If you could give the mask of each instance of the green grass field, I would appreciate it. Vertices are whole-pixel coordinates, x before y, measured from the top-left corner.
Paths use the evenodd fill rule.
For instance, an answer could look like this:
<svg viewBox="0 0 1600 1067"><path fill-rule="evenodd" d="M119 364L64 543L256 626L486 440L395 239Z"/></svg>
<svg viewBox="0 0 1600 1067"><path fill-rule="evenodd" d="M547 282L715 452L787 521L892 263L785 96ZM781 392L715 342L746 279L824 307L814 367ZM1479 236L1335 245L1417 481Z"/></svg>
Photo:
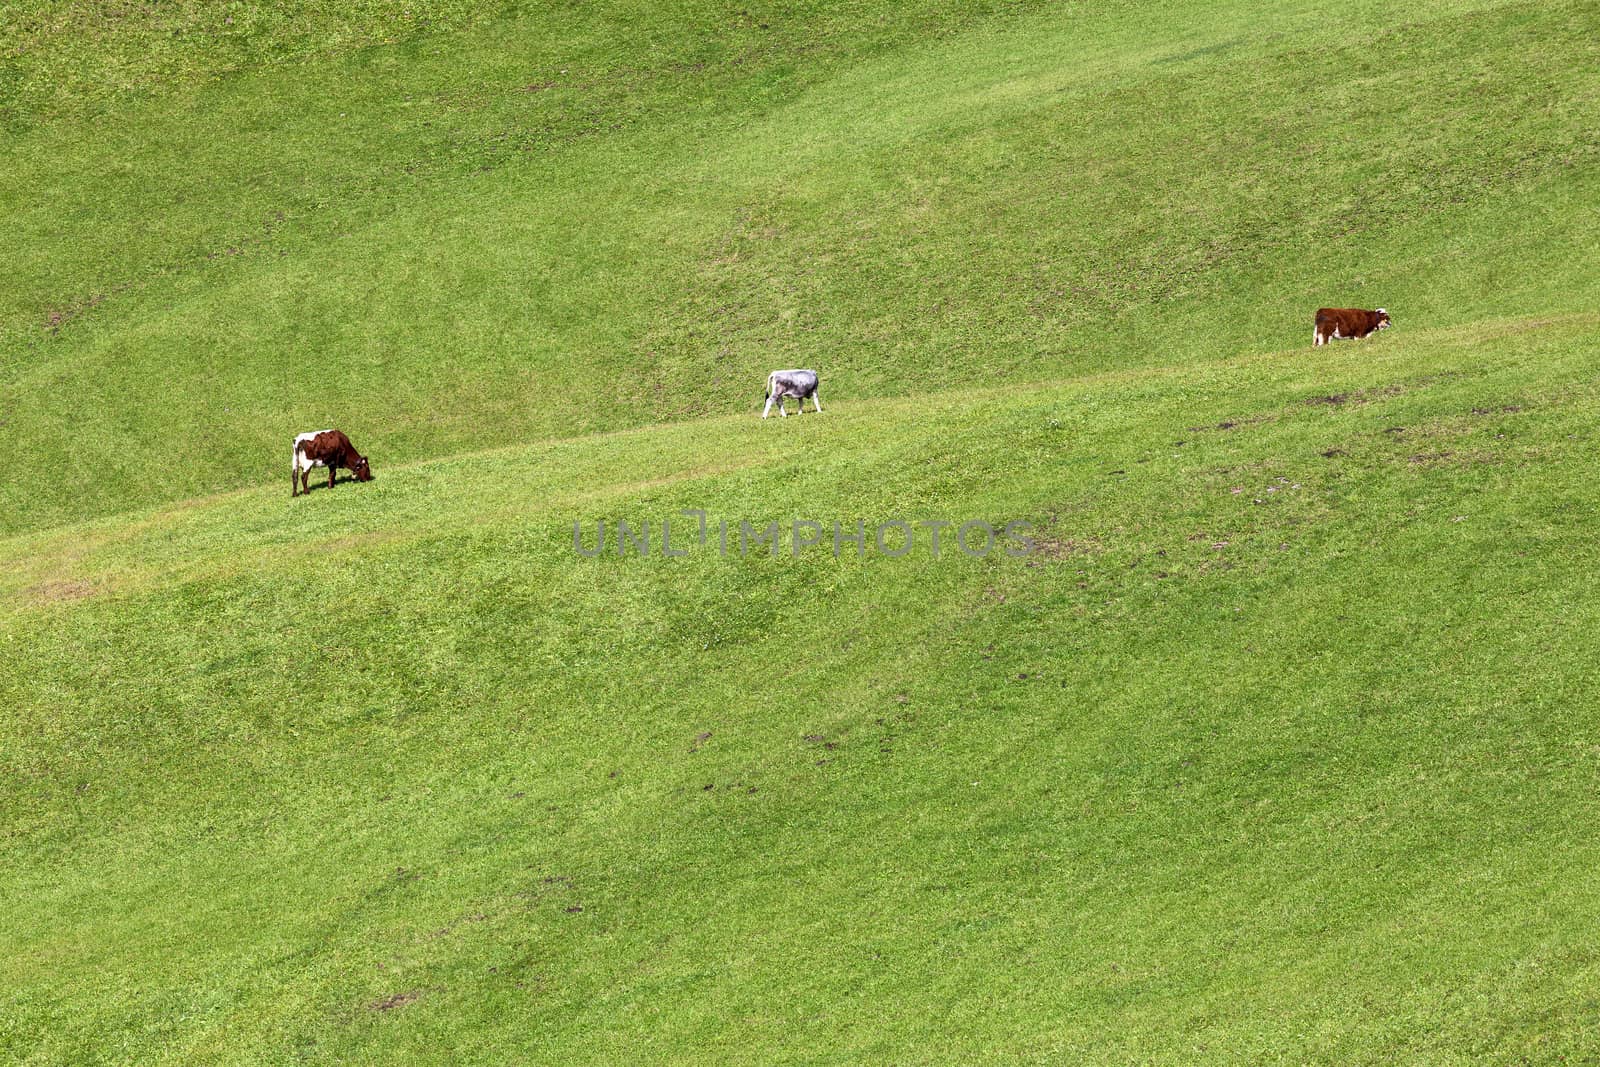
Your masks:
<svg viewBox="0 0 1600 1067"><path fill-rule="evenodd" d="M1600 403L1600 9L1588 2L1352 4L914 3L217 4L11 0L0 6L0 436L9 458L0 486L0 1061L24 1063L1390 1063L1576 1063L1600 1060L1600 590L1594 412ZM870 545L872 527L890 521L1031 523L1033 555L932 553L926 528L900 558ZM350 432L377 476L291 501L284 481L293 434L332 424ZM861 521L870 546L719 554L715 524ZM817 367L825 413L758 419L768 369ZM1394 330L1312 350L1317 306L1388 307ZM652 527L651 557L580 554L619 520ZM661 556L660 523L706 511L711 543Z"/></svg>

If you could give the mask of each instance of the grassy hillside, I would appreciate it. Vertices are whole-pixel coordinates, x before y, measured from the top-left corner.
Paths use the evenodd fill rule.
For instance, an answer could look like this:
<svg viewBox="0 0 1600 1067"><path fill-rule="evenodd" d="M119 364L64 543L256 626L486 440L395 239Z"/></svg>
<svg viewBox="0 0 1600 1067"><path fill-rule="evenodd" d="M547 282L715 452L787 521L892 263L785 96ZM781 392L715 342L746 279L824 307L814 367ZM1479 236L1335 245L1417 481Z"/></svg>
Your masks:
<svg viewBox="0 0 1600 1067"><path fill-rule="evenodd" d="M1261 10L1223 1L1198 6L624 5L298 9L238 6L239 40L205 8L41 5L10 25L0 199L12 283L0 290L0 426L11 456L0 502L0 1058L22 1062L1583 1062L1597 1056L1600 809L1593 407L1600 398L1600 72L1593 5L1458 3ZM686 508L733 522L1030 521L1033 556L869 552L584 558L572 525L660 523ZM294 431L338 423L372 456L378 479L289 501L283 468ZM757 420L761 376L781 364L822 370L824 416ZM1379 339L1310 349L1310 311L1322 303L1388 306L1397 326Z"/></svg>
<svg viewBox="0 0 1600 1067"><path fill-rule="evenodd" d="M1386 303L1408 327L1594 307L1596 104L1600 19L1590 5L1421 6L1405 26L1358 9L1336 22L1312 4L1264 18L1244 5L1208 11L1114 6L950 24L910 7L891 18L852 8L713 19L713 8L678 11L649 32L618 34L605 18L532 16L284 69L274 66L30 130L7 145L0 183L13 283L0 298L0 414L16 441L1 510L10 529L27 529L257 483L281 471L286 427L339 424L391 462L746 407L770 365L826 363L840 398L903 393L908 374L929 386L962 386L1301 345L1317 303ZM182 439L185 462L149 443Z"/></svg>

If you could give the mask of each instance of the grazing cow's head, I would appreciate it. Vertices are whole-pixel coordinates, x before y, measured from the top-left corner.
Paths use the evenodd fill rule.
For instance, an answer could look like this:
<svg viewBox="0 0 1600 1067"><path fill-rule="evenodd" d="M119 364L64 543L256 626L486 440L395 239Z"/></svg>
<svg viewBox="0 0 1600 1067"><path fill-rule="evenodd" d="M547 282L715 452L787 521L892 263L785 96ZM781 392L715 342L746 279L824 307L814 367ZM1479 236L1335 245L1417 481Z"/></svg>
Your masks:
<svg viewBox="0 0 1600 1067"><path fill-rule="evenodd" d="M1387 311L1381 307L1376 310L1378 318L1376 329L1380 330L1388 328L1391 324L1391 320Z"/></svg>
<svg viewBox="0 0 1600 1067"><path fill-rule="evenodd" d="M364 482L372 479L369 462L365 457L357 456L351 468L357 480Z"/></svg>

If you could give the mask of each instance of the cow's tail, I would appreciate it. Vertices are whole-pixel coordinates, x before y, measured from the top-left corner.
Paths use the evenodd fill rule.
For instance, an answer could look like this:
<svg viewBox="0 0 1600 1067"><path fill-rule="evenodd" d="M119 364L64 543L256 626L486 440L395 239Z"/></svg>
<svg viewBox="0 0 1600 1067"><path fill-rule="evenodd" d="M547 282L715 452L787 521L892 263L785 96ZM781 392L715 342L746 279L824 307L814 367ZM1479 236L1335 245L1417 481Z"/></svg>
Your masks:
<svg viewBox="0 0 1600 1067"><path fill-rule="evenodd" d="M774 391L774 381L776 377L776 372L771 372L768 376L765 395L762 397L763 401L769 400L772 396Z"/></svg>

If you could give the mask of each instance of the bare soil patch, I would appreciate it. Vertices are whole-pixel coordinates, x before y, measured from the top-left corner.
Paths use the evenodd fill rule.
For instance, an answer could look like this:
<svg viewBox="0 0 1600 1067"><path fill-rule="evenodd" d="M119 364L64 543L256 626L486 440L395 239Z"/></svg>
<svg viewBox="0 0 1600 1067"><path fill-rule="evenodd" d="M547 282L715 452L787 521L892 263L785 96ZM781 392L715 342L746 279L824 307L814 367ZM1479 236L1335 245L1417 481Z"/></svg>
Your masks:
<svg viewBox="0 0 1600 1067"><path fill-rule="evenodd" d="M419 999L421 995L420 989L398 993L370 1002L367 1006L369 1010L380 1012L387 1012L405 1006Z"/></svg>
<svg viewBox="0 0 1600 1067"><path fill-rule="evenodd" d="M96 590L93 584L85 580L77 579L61 579L43 582L25 590L25 596L34 603L42 604L71 601L85 599L94 595Z"/></svg>

